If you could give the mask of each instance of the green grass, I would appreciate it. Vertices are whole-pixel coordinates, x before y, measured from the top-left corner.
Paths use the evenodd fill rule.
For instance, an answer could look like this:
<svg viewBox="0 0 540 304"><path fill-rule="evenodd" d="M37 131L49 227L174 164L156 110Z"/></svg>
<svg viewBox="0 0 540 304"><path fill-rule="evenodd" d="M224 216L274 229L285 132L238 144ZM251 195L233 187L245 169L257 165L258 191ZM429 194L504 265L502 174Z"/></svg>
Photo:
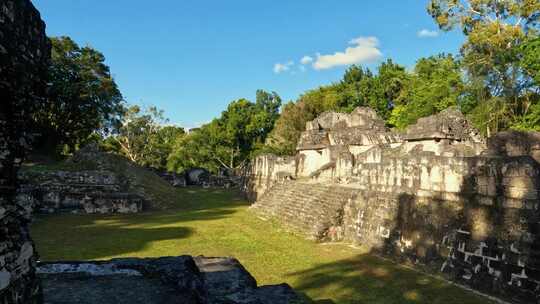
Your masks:
<svg viewBox="0 0 540 304"><path fill-rule="evenodd" d="M488 301L431 276L422 274L368 254L363 250L352 248L344 244L320 245L283 231L276 223L262 221L249 211L247 203L232 191L188 188L175 190L175 205L173 210L130 215L51 215L37 217L31 231L42 261L108 259L116 257L151 257L175 255L235 256L254 275L259 284L272 284L286 282L318 303L484 303Z"/></svg>

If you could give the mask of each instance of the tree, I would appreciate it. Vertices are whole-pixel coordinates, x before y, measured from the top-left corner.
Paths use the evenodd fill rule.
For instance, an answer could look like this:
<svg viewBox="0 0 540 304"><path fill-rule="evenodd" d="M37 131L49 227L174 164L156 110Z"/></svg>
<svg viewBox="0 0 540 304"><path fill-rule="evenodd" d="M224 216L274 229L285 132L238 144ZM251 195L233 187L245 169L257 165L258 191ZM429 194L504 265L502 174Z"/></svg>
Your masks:
<svg viewBox="0 0 540 304"><path fill-rule="evenodd" d="M282 102L281 97L275 92L269 93L263 90L257 90L256 95L256 100L254 108L254 116L251 118L250 129L254 129L257 137L257 142L262 143L274 127L274 123L279 117L279 112Z"/></svg>
<svg viewBox="0 0 540 304"><path fill-rule="evenodd" d="M213 157L212 146L208 140L210 138L207 127L203 126L197 130L177 138L172 148L167 160L167 170L175 172L182 172L188 169L193 168L201 167L213 172L217 172L221 166Z"/></svg>
<svg viewBox="0 0 540 304"><path fill-rule="evenodd" d="M375 93L369 105L376 110L380 117L386 120L389 119L391 113L394 107L398 104L398 100L405 85L407 85L409 81L409 75L404 67L395 63L389 58L387 61L382 63L379 67Z"/></svg>
<svg viewBox="0 0 540 304"><path fill-rule="evenodd" d="M532 40L521 46L519 50L520 54L520 63L526 74L531 80L531 90L521 97L523 99L522 104L524 104L524 113L511 127L518 130L529 130L540 131L540 38Z"/></svg>
<svg viewBox="0 0 540 304"><path fill-rule="evenodd" d="M321 113L327 110L338 110L338 97L337 84L325 87L321 87L315 90L311 90L302 95L296 103L290 102L283 107L280 117L276 120L274 128L268 136L265 146L265 151L281 155L290 155L294 154L298 140L302 131L304 131L306 122L314 119Z"/></svg>
<svg viewBox="0 0 540 304"><path fill-rule="evenodd" d="M534 85L538 88L540 85L540 37L523 44L520 48L520 64L527 74L530 77L535 81Z"/></svg>
<svg viewBox="0 0 540 304"><path fill-rule="evenodd" d="M485 101L489 105L478 105L482 109L496 109L502 119L495 119L496 125L492 124L493 120L481 123L487 134L501 129L510 127L525 115L530 107L528 99L523 97L530 94L531 84L530 77L520 64L519 51L520 46L537 37L540 23L540 2L536 0L431 0L428 6L428 11L438 24L441 29L448 30L459 27L468 38L461 49L463 64L470 78L475 79L482 79L485 85L489 90L491 98ZM490 129L493 125L494 130Z"/></svg>
<svg viewBox="0 0 540 304"><path fill-rule="evenodd" d="M222 112L220 117L205 125L195 132L189 134L176 143L168 160L168 168L178 172L191 167L202 167L214 172L218 172L219 168L235 169L241 166L261 148L279 115L279 109L281 105L281 98L274 92L270 93L260 90L256 94L257 98L255 104L246 99L236 100L230 103L226 110Z"/></svg>
<svg viewBox="0 0 540 304"><path fill-rule="evenodd" d="M169 121L164 118L163 111L159 110L155 107L151 107L142 112L139 106L130 106L125 113L125 118L118 135L114 137L120 147L120 153L124 155L132 161L142 166L152 167L158 169L165 169L167 165L167 159L178 137L182 137L185 131L181 128L173 126L163 126Z"/></svg>
<svg viewBox="0 0 540 304"><path fill-rule="evenodd" d="M37 146L49 153L61 145L67 145L70 151L74 150L78 144L84 141L94 132L106 134L118 127L123 111L123 98L110 72L109 68L105 63L105 58L102 53L90 47L79 47L70 37L59 37L51 38L52 46L52 57L49 69L49 79L50 83L48 101L36 112L35 119L40 137L37 142Z"/></svg>
<svg viewBox="0 0 540 304"><path fill-rule="evenodd" d="M296 150L296 146L301 133L305 128L305 123L315 117L314 110L305 109L309 107L304 101L299 101L296 103L290 102L285 105L279 118L276 122L274 128L270 134L266 143L265 151L281 155L293 155Z"/></svg>
<svg viewBox="0 0 540 304"><path fill-rule="evenodd" d="M165 170L167 167L168 162L168 158L171 153L175 143L179 139L185 137L185 132L183 128L170 125L165 126L160 126L155 133L150 136L149 141L147 148L149 151L148 156L145 161L145 165L151 167L158 169Z"/></svg>
<svg viewBox="0 0 540 304"><path fill-rule="evenodd" d="M435 114L449 107L458 106L459 102L464 90L464 82L462 79L459 62L455 61L452 55L439 54L441 55L425 58L421 58L416 64L412 75L400 79L408 79L398 85L400 90L396 89L392 92L395 105L389 119L389 123L402 130L409 125L416 122L418 118Z"/></svg>

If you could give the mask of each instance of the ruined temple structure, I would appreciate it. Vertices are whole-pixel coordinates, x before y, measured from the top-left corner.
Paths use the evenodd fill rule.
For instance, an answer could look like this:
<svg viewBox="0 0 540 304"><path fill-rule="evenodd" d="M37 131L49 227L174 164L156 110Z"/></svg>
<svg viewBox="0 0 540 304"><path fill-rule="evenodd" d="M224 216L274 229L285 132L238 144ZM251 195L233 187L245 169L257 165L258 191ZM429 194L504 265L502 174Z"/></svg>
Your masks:
<svg viewBox="0 0 540 304"><path fill-rule="evenodd" d="M148 204L144 197L126 190L122 179L113 172L95 170L73 171L58 171L34 173L35 174L25 173L19 175L22 183L17 194L17 203L32 213L51 213L64 212L94 214L125 213L137 213L143 211L143 206Z"/></svg>
<svg viewBox="0 0 540 304"><path fill-rule="evenodd" d="M17 194L17 202L30 212L41 213L49 213L64 212L93 214L94 213L104 214L113 213L137 213L149 208L153 205L152 198L142 191L137 191L133 189L140 189L133 180L128 177L124 170L110 168L113 162L118 168L120 164L131 165L128 161L121 158L109 159L113 157L102 151L95 145L88 145L74 154L66 163L75 165L80 163L91 164L91 168L72 170L68 171L64 170L41 171L21 170L18 175L21 185Z"/></svg>
<svg viewBox="0 0 540 304"><path fill-rule="evenodd" d="M372 109L358 108L349 114L327 112L306 124L306 131L302 133L295 156L285 157L262 155L254 160L246 188L248 196L255 202L250 208L263 218L275 218L292 230L318 241L346 241L365 246L374 252L436 272L458 283L519 303L536 303L540 298L540 133L505 132L497 134L485 141L458 110L449 109L431 117L423 118L403 132L390 131Z"/></svg>
<svg viewBox="0 0 540 304"><path fill-rule="evenodd" d="M42 102L46 84L44 80L50 51L50 46L45 34L45 25L41 19L39 13L28 0L9 1L0 0L0 303L21 304L40 303L41 295L39 284L35 272L36 256L33 243L28 232L29 215L24 208L16 204L15 198L17 186L16 174L23 160L29 138L27 124L30 119L31 110Z"/></svg>

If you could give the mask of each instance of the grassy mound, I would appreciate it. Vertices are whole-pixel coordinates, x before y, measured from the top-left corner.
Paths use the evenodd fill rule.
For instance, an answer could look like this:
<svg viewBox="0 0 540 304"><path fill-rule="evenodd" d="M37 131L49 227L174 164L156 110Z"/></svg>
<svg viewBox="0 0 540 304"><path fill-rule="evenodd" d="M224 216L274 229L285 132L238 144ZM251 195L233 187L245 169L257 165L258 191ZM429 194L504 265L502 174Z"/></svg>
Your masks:
<svg viewBox="0 0 540 304"><path fill-rule="evenodd" d="M38 175L42 173L53 171L72 171L103 170L113 172L123 184L125 191L135 193L143 197L147 200L151 202L150 209L164 210L175 207L175 203L178 199L176 189L167 182L153 172L134 163L122 156L97 150L93 147L81 149L72 157L64 161L43 163L30 163L23 166L22 170L27 176Z"/></svg>

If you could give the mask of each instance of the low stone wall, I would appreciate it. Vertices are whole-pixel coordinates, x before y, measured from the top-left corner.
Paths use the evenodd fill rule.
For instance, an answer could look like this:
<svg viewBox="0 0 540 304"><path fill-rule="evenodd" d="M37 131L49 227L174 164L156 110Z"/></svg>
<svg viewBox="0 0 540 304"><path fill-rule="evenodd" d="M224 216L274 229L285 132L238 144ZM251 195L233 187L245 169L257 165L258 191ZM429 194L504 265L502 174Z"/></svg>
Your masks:
<svg viewBox="0 0 540 304"><path fill-rule="evenodd" d="M61 171L35 173L30 172L19 174L24 183L19 192L17 198L18 202L28 210L45 213L51 213L63 211L68 211L76 213L136 213L142 211L145 200L138 195L123 191L124 187L121 179L112 172L106 171L79 171L75 172Z"/></svg>
<svg viewBox="0 0 540 304"><path fill-rule="evenodd" d="M51 281L58 283L62 281L75 282L70 274L76 274L83 280L95 280L101 277L114 276L127 280L131 277L138 277L144 279L159 278L162 286L169 287L174 298L170 303L191 303L195 304L216 303L241 303L282 304L303 303L288 284L258 286L256 281L237 259L231 258L178 256L180 257L170 257L139 259L132 258L95 262L69 262L47 263L41 264L38 268L38 273L43 280L45 288L44 292L45 300L49 297L57 299L62 302L76 299L79 292L84 292L71 288L58 293L54 287L47 283ZM116 288L114 286L98 286L97 289L107 290ZM134 299L139 302L139 298Z"/></svg>
<svg viewBox="0 0 540 304"><path fill-rule="evenodd" d="M28 226L30 217L26 210L16 204L15 197L18 186L16 176L27 150L30 137L28 125L31 120L32 110L42 103L46 86L45 78L50 54L50 45L45 33L45 26L38 13L29 0L0 0L0 7L0 303L21 304L40 303L40 290L39 283L35 275L34 267L37 259L33 243L29 235Z"/></svg>
<svg viewBox="0 0 540 304"><path fill-rule="evenodd" d="M361 109L348 116L342 113L333 118L326 113L321 120L308 123L308 128L299 145L297 157L290 157L288 172L292 175L288 181L278 178L284 159L273 156L261 156L254 161L248 189L249 197L257 199L251 208L261 217L278 219L289 228L318 241L347 241L370 248L373 252L444 274L450 279L482 291L519 302L535 304L540 298L540 166L538 159L540 148L540 133L502 133L490 138L486 145L459 113L453 111L424 119L404 133L392 136L377 122L368 122L375 117L369 113L360 116ZM343 139L335 145L334 134L352 133L349 141ZM368 138L367 145L359 144L356 138ZM315 141L308 134L320 134ZM346 132L338 132L339 128L346 128ZM354 124L359 134L354 134Z"/></svg>

